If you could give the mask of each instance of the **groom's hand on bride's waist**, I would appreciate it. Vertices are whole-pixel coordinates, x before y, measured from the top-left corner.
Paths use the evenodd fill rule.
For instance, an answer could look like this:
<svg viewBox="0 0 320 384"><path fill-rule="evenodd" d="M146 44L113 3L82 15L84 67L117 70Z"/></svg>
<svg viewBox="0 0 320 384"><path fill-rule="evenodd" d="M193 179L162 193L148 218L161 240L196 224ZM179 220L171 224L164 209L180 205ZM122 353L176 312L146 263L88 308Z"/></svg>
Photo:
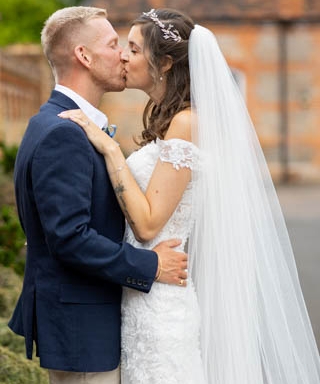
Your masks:
<svg viewBox="0 0 320 384"><path fill-rule="evenodd" d="M173 240L164 241L158 244L153 250L157 253L158 257L158 268L156 276L155 281L163 283L176 285L185 287L187 283L187 255L183 252L176 251L173 249L181 244L181 240L177 239L171 239Z"/></svg>

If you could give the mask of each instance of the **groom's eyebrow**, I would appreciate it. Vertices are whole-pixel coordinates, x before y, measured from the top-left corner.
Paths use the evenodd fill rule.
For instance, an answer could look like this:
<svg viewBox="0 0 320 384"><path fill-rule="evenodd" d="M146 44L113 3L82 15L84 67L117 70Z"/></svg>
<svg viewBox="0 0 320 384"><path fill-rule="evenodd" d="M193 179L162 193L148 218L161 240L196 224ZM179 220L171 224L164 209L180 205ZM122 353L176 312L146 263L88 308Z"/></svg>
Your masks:
<svg viewBox="0 0 320 384"><path fill-rule="evenodd" d="M110 36L109 40L107 40L107 44L113 43L114 42L118 43L119 39L119 38L118 34L112 34L114 35Z"/></svg>
<svg viewBox="0 0 320 384"><path fill-rule="evenodd" d="M105 44L109 45L107 46L115 44L117 45L119 41L118 38L119 37L114 37L109 40L105 42L107 43Z"/></svg>

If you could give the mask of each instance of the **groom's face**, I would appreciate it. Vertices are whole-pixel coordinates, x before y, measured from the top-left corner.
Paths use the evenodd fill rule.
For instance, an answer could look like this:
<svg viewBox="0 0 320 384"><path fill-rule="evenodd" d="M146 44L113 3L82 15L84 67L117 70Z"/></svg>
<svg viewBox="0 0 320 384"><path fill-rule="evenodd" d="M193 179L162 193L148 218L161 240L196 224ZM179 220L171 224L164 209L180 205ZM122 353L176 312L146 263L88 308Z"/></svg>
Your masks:
<svg viewBox="0 0 320 384"><path fill-rule="evenodd" d="M125 87L125 77L124 66L120 58L122 50L118 40L118 34L117 34L108 20L102 18L98 18L88 21L88 27L90 28L89 35L90 42L89 40L87 48L91 56L92 61L89 72L93 81L106 92L113 91L122 91Z"/></svg>

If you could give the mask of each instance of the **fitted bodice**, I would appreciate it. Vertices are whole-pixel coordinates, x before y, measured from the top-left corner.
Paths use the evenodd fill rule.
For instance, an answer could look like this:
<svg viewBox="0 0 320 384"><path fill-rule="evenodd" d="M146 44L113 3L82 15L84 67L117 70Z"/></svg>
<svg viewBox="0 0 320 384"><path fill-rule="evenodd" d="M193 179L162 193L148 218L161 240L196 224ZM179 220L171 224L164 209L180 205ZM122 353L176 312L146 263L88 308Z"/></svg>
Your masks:
<svg viewBox="0 0 320 384"><path fill-rule="evenodd" d="M193 144L187 141L179 139L161 140L157 138L156 142L151 142L129 156L127 160L127 163L135 179L144 193L147 188L153 171L158 160L171 163L178 173L180 168L188 167L192 170L196 163L198 150ZM166 224L154 239L148 242L141 244L135 238L131 229L127 224L126 233L126 241L137 247L151 249L161 241L173 238L178 238L182 240L181 248L182 250L191 231L193 222L192 217L192 181L190 181L178 205Z"/></svg>

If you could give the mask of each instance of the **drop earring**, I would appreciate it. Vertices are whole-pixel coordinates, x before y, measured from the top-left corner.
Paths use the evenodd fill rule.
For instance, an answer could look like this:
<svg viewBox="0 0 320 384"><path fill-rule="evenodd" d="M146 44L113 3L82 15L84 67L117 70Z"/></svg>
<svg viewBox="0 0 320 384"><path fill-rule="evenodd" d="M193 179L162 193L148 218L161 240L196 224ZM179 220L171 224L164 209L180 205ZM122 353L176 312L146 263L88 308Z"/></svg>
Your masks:
<svg viewBox="0 0 320 384"><path fill-rule="evenodd" d="M159 79L160 81L161 83L163 81L163 77L161 75Z"/></svg>

